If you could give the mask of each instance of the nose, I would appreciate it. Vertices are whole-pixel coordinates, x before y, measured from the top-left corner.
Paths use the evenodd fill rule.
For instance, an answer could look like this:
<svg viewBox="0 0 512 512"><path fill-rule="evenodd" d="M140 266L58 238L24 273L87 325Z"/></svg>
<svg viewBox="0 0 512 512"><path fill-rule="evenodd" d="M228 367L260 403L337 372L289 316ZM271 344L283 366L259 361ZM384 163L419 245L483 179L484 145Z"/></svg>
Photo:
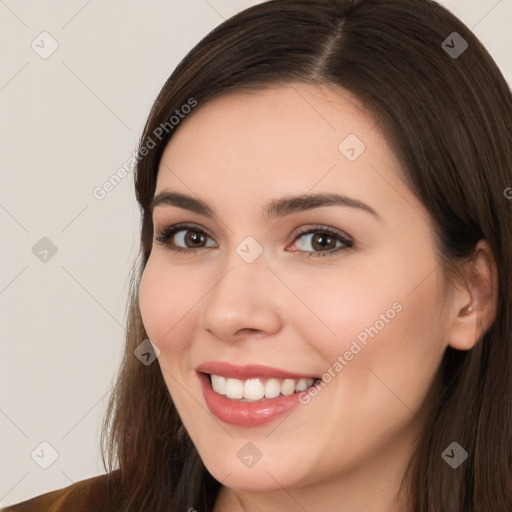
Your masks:
<svg viewBox="0 0 512 512"><path fill-rule="evenodd" d="M257 260L249 264L242 260L230 259L230 264L218 278L210 291L201 302L202 306L199 322L201 328L217 338L227 342L233 342L249 337L256 338L276 334L281 328L285 288L266 265L266 261L262 254Z"/></svg>

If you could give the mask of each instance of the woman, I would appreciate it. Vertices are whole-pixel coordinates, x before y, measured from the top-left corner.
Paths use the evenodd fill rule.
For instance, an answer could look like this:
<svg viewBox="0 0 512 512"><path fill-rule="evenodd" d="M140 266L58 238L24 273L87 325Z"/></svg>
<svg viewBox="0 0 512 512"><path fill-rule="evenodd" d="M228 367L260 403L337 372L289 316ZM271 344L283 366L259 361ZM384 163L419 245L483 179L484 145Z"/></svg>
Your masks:
<svg viewBox="0 0 512 512"><path fill-rule="evenodd" d="M35 498L4 510L101 511L308 511L471 512L512 510L511 446L512 328L512 94L495 63L471 31L445 9L430 0L272 0L243 11L213 30L185 57L164 86L153 107L141 139L135 185L142 212L141 261L134 277L125 355L103 428L107 474Z"/></svg>

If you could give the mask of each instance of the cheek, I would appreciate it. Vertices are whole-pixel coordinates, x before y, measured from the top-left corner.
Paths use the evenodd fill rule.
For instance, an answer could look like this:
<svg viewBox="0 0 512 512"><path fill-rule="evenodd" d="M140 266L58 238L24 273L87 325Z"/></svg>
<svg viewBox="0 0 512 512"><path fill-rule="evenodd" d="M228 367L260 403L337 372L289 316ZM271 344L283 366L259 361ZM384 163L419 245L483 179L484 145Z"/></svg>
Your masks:
<svg viewBox="0 0 512 512"><path fill-rule="evenodd" d="M357 268L343 268L338 277L331 275L324 283L317 279L317 286L301 291L301 295L308 298L307 304L317 317L310 315L309 330L304 339L317 340L328 360L335 360L337 356L349 350L354 340L362 347L373 337L380 337L400 316L403 309L403 300L398 282L391 286L382 284L382 277L387 272L379 272L359 267Z"/></svg>
<svg viewBox="0 0 512 512"><path fill-rule="evenodd" d="M170 272L155 259L149 258L142 275L139 290L139 305L144 326L149 338L163 351L178 351L184 349L179 343L186 344L185 330L193 314L192 308L197 301L197 292L193 286L184 286L183 279L177 272Z"/></svg>
<svg viewBox="0 0 512 512"><path fill-rule="evenodd" d="M161 328L163 308L166 303L165 289L161 286L156 278L156 272L152 269L151 258L147 263L141 278L139 289L139 306L144 326L149 337L152 341L156 341L159 337L157 334Z"/></svg>
<svg viewBox="0 0 512 512"><path fill-rule="evenodd" d="M446 326L441 305L442 297L442 288L439 271L431 272L435 265L433 258L419 264L415 258L408 262L399 253L383 259L380 266L355 268L329 283L328 291L322 295L318 288L309 294L309 304L321 320L310 324L307 339L320 340L316 348L321 350L322 359L327 363L327 370L333 377L341 374L361 384L361 389L371 389L372 381L377 379L370 369L391 387L416 403L420 402L444 354ZM383 385L376 382L377 388Z"/></svg>

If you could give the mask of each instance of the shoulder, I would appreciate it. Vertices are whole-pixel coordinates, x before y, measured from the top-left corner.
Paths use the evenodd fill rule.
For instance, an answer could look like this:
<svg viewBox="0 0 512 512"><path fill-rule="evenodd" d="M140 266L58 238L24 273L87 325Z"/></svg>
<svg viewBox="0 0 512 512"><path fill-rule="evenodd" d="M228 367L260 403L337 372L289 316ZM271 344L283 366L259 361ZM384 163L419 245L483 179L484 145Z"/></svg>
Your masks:
<svg viewBox="0 0 512 512"><path fill-rule="evenodd" d="M116 470L111 473L97 476L83 480L77 482L64 488L48 492L30 499L4 508L0 508L0 512L109 512L113 511L113 504L115 496L112 492L118 482L120 475L120 471Z"/></svg>

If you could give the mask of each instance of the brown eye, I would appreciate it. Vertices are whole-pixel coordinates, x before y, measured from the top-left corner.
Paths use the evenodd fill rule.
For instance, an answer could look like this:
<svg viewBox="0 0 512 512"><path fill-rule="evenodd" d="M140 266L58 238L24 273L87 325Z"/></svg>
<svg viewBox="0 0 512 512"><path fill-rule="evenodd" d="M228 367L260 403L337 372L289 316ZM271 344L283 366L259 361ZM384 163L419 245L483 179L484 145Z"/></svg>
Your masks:
<svg viewBox="0 0 512 512"><path fill-rule="evenodd" d="M305 253L309 256L324 256L329 254L331 255L340 251L341 250L353 247L353 241L340 232L325 227L323 228L316 228L301 232L295 237L295 244L301 252ZM297 241L303 238L305 241L298 244ZM308 246L312 248L312 250L308 250Z"/></svg>
<svg viewBox="0 0 512 512"><path fill-rule="evenodd" d="M167 245L173 250L178 251L192 251L206 247L205 243L209 237L204 231L194 226L182 225L175 225L164 228L155 239L158 242L162 244Z"/></svg>
<svg viewBox="0 0 512 512"><path fill-rule="evenodd" d="M192 245L192 246L200 244L205 242L206 237L199 232L198 231L186 230L181 230L187 233L183 238L183 243L186 245ZM180 231L176 233L180 233L182 231Z"/></svg>

